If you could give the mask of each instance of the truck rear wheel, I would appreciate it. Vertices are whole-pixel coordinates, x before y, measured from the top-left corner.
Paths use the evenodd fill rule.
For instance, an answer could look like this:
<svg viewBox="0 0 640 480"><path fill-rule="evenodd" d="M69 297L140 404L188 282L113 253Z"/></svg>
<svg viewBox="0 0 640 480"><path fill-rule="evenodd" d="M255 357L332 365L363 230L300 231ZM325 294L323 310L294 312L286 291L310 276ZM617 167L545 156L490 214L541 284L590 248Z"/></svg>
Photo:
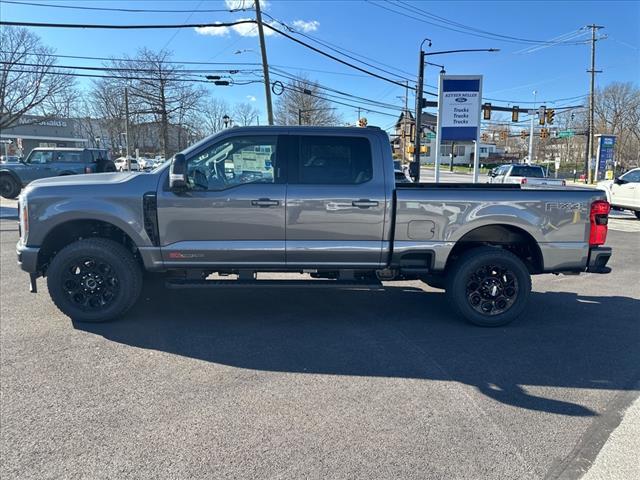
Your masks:
<svg viewBox="0 0 640 480"><path fill-rule="evenodd" d="M86 322L100 322L114 319L122 315L134 305L140 293L142 285L142 273L140 267L130 252L122 245L111 240L100 238L89 238L76 241L62 249L53 259L47 271L47 284L51 298L60 310L74 320Z"/></svg>
<svg viewBox="0 0 640 480"><path fill-rule="evenodd" d="M12 199L16 198L19 194L21 189L19 184L11 175L7 174L2 174L0 177L0 196L8 199Z"/></svg>
<svg viewBox="0 0 640 480"><path fill-rule="evenodd" d="M526 266L517 256L503 249L491 247L479 247L468 251L458 259L449 273L446 293L454 309L474 325L489 327L501 326L509 323L519 316L525 308L531 291L531 278Z"/></svg>

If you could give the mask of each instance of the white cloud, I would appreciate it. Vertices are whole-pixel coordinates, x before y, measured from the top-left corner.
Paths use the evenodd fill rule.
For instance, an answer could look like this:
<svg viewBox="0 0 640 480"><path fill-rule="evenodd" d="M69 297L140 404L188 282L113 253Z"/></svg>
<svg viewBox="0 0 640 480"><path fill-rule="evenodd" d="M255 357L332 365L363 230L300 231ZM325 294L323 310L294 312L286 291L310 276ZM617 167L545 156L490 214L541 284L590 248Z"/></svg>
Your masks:
<svg viewBox="0 0 640 480"><path fill-rule="evenodd" d="M253 9L254 7L254 0L225 0L226 7L230 10ZM264 0L260 1L261 10L266 10L270 8L270 1Z"/></svg>
<svg viewBox="0 0 640 480"><path fill-rule="evenodd" d="M246 98L251 102L255 102L257 100L255 96L251 95L247 95Z"/></svg>
<svg viewBox="0 0 640 480"><path fill-rule="evenodd" d="M302 20L293 20L293 25L296 29L300 30L305 33L317 31L320 25L319 21L315 20L306 21Z"/></svg>
<svg viewBox="0 0 640 480"><path fill-rule="evenodd" d="M195 29L196 33L203 35L218 36L225 36L229 34L229 27L225 26L218 27L208 26L206 27L196 27ZM219 21L215 23L220 23Z"/></svg>
<svg viewBox="0 0 640 480"><path fill-rule="evenodd" d="M241 23L243 24L234 25L230 27L223 26L219 27L208 26L204 27L196 27L195 29L196 33L203 35L218 36L226 36L232 30L242 37L258 37L258 29L256 23ZM264 28L264 36L272 36L276 33L269 28ZM240 18L235 21L254 21L254 19L248 18ZM269 22L275 26L275 22Z"/></svg>

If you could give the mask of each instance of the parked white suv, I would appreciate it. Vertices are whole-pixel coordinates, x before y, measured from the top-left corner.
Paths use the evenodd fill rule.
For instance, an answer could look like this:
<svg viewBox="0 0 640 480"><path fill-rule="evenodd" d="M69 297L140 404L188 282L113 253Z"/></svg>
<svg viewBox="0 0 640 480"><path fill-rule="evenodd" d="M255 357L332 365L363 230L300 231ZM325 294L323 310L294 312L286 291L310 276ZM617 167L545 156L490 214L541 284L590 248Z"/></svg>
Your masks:
<svg viewBox="0 0 640 480"><path fill-rule="evenodd" d="M128 171L127 158L125 157L120 157L115 160L115 166L118 171ZM131 157L130 162L130 167L131 171L139 171L140 167L136 159Z"/></svg>
<svg viewBox="0 0 640 480"><path fill-rule="evenodd" d="M638 219L640 219L640 168L635 168L618 177L614 180L603 181L598 183L598 187L607 193L608 200L612 207L616 207L622 209L632 210Z"/></svg>

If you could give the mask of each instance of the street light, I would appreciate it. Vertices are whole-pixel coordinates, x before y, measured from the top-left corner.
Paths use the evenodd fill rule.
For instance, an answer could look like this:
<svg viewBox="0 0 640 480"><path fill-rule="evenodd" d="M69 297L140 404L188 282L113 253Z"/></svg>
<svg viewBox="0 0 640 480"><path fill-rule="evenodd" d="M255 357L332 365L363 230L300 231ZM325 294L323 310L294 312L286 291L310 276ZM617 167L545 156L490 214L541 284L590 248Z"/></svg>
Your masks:
<svg viewBox="0 0 640 480"><path fill-rule="evenodd" d="M415 181L419 183L420 177L420 136L422 124L422 109L424 102L423 96L424 74L425 57L430 56L454 53L477 52L498 52L499 49L489 48L491 49L461 49L431 52L428 53L423 50L424 43L428 41L431 47L431 39L425 38L420 45L419 59L418 80L416 90L416 97L415 120L416 123L414 145L414 160L412 166L412 171ZM436 140L435 163L435 181L439 182L439 160L440 134ZM433 64L441 68L441 75L445 73L443 65Z"/></svg>

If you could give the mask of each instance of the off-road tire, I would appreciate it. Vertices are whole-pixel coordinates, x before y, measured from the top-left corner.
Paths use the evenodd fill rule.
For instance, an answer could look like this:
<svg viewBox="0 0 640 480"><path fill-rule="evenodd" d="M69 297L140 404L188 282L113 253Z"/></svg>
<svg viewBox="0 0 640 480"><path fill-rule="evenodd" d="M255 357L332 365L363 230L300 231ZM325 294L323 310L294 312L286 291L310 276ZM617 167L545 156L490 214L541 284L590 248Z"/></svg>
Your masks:
<svg viewBox="0 0 640 480"><path fill-rule="evenodd" d="M47 270L47 283L50 295L56 306L65 314L75 321L86 322L102 322L112 320L121 316L135 304L141 292L143 277L140 266L130 251L120 244L109 239L97 238L89 238L77 241L67 246L55 255ZM91 268L91 261L96 268Z"/></svg>
<svg viewBox="0 0 640 480"><path fill-rule="evenodd" d="M457 259L448 273L446 293L449 303L456 312L475 325L486 327L494 327L506 325L521 315L526 307L531 289L531 279L527 267L517 256L506 250L494 247L480 247L469 250ZM490 310L485 313L485 307ZM504 309L499 307L505 305Z"/></svg>
<svg viewBox="0 0 640 480"><path fill-rule="evenodd" d="M11 175L7 174L2 174L0 177L0 195L5 198L10 199L14 199L20 194L21 188L19 184Z"/></svg>
<svg viewBox="0 0 640 480"><path fill-rule="evenodd" d="M116 172L117 170L114 162L110 160L102 160L98 162L98 166L97 171L98 173L109 172Z"/></svg>

